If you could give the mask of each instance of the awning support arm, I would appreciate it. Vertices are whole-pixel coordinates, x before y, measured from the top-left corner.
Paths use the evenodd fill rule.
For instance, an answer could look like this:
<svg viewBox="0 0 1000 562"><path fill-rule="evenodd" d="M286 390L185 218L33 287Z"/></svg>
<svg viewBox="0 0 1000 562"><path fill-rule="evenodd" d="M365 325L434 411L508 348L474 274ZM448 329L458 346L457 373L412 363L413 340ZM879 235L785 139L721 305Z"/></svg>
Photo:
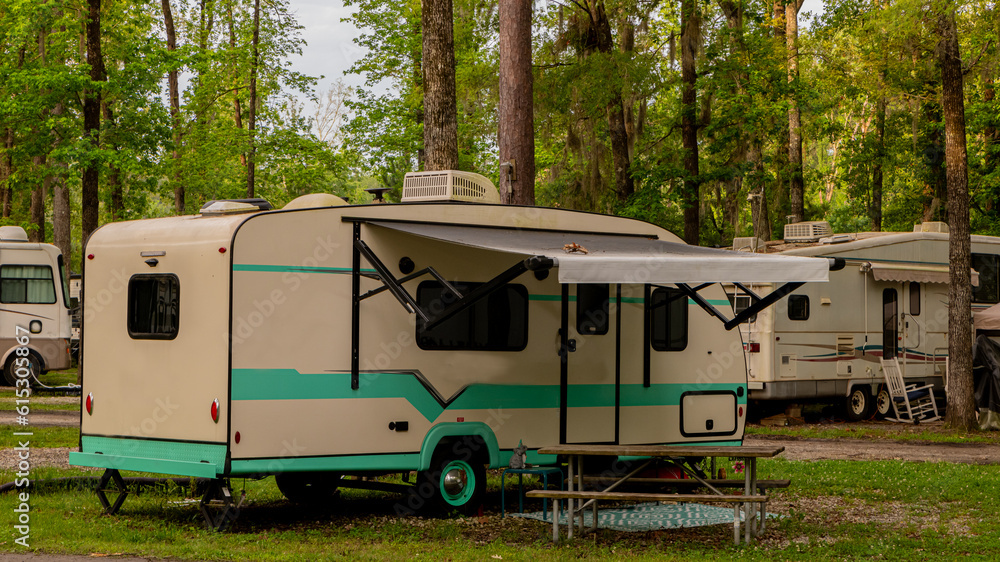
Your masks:
<svg viewBox="0 0 1000 562"><path fill-rule="evenodd" d="M543 256L534 256L518 262L489 281L480 285L433 317L429 319L425 319L423 325L418 328L423 331L432 329L443 322L460 313L501 288L527 271L548 270L555 266L555 260Z"/></svg>
<svg viewBox="0 0 1000 562"><path fill-rule="evenodd" d="M703 284L693 288L683 283L676 283L677 287L681 289L691 299L709 314L722 321L726 330L731 330L749 318L770 306L791 292L802 286L805 282L789 282L781 286L764 297L759 297L741 285L734 283L747 293L755 300L752 304L734 317L729 319L700 295L699 291L712 284Z"/></svg>
<svg viewBox="0 0 1000 562"><path fill-rule="evenodd" d="M415 279L424 275L429 274L445 287L449 291L455 295L459 299L464 296L459 291L445 279L432 267L428 267L395 280L397 284L401 285L411 280ZM360 301L368 298L390 289L387 283L385 285L369 291L360 297ZM371 276L379 281L383 280L377 275Z"/></svg>
<svg viewBox="0 0 1000 562"><path fill-rule="evenodd" d="M419 316L426 322L428 318L427 314L418 306L416 302L402 286L399 281L393 276L391 272L364 241L358 238L354 242L355 249L371 264L379 275L384 285L409 313L415 313ZM366 297L358 297L359 301Z"/></svg>

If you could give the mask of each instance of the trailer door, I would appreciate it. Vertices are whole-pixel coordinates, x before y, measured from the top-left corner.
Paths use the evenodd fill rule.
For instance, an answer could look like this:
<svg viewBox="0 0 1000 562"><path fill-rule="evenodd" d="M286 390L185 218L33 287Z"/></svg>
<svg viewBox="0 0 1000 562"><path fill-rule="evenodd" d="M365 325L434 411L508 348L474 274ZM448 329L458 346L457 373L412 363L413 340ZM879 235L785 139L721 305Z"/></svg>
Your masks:
<svg viewBox="0 0 1000 562"><path fill-rule="evenodd" d="M562 289L561 328L560 332L561 386L560 442L565 443L616 443L618 431L618 408L620 400L620 359L618 351L620 344L619 286L607 284L563 284Z"/></svg>

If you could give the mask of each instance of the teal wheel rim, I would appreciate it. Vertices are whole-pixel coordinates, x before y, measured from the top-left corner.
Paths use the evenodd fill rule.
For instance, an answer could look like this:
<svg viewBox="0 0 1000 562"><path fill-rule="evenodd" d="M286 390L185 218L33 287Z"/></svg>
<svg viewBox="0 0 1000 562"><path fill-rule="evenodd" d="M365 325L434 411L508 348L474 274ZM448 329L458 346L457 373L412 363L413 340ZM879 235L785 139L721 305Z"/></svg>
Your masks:
<svg viewBox="0 0 1000 562"><path fill-rule="evenodd" d="M476 488L476 475L471 465L465 461L454 460L447 463L442 471L439 483L439 490L442 498L448 505L459 507L471 500Z"/></svg>

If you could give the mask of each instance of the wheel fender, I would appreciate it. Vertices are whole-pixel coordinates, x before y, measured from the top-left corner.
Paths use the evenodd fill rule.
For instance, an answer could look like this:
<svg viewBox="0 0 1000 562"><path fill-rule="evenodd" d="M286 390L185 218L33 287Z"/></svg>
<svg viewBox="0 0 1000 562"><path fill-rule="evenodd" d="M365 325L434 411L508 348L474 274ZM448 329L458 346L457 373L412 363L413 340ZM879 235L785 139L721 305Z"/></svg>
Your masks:
<svg viewBox="0 0 1000 562"><path fill-rule="evenodd" d="M878 384L867 381L849 381L847 386L847 390L845 394L845 398L850 396L853 391L855 387L860 386L868 387L868 391L870 395L874 396L877 392Z"/></svg>
<svg viewBox="0 0 1000 562"><path fill-rule="evenodd" d="M492 429L483 422L452 422L438 424L431 428L426 435L421 446L418 470L426 470L430 468L433 454L442 440L451 437L479 437L485 443L491 467L499 466L499 449L497 439Z"/></svg>

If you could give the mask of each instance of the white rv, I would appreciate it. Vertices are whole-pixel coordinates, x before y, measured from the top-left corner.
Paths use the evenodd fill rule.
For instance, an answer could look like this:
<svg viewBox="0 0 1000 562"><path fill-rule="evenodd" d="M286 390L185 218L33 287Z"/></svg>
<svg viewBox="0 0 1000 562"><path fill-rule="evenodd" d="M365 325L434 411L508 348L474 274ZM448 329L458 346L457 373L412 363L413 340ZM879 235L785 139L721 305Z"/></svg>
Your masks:
<svg viewBox="0 0 1000 562"><path fill-rule="evenodd" d="M746 345L750 399L768 401L843 400L848 419L858 420L888 413L891 407L880 366L880 358L897 358L907 383L933 384L943 392L948 343L949 234L944 223L924 223L905 233L881 232L829 235L829 227L819 228L818 222L788 225L784 244L768 246L768 251L791 256L819 256L843 260L843 268L830 274L829 284L807 284L770 309L761 312L741 325ZM1000 237L972 236L973 298L973 310L980 310L1000 301ZM738 310L753 300L745 291L730 286L730 298ZM757 295L768 294L775 285L765 284L746 288Z"/></svg>
<svg viewBox="0 0 1000 562"><path fill-rule="evenodd" d="M86 249L83 344L83 408L80 451L70 455L72 465L106 468L105 481L118 478L118 469L215 478L211 497L226 497L225 478L275 474L286 497L320 499L346 481L342 476L418 472L418 479L444 507L467 510L477 506L485 485L485 467L505 467L519 442L528 447L527 462L551 465L556 459L537 455L537 448L558 443L741 443L746 415L746 373L740 337L691 302L689 293L708 306L730 306L719 281L823 281L830 263L810 258L752 255L686 246L669 232L645 222L567 210L496 205L496 189L481 175L451 172L408 176L402 203L350 206L334 196L313 195L277 211L235 201L211 203L198 215L107 224L92 235ZM224 526L226 515L206 516L211 526Z"/></svg>
<svg viewBox="0 0 1000 562"><path fill-rule="evenodd" d="M50 370L66 369L70 366L69 352L70 320L65 282L63 258L58 248L50 244L29 242L24 230L17 226L2 226L0 230L0 355L5 382L13 387L19 378L18 371L32 385L37 384L39 375ZM27 357L27 363L17 361L18 357ZM27 348L27 352L18 352L18 348Z"/></svg>

